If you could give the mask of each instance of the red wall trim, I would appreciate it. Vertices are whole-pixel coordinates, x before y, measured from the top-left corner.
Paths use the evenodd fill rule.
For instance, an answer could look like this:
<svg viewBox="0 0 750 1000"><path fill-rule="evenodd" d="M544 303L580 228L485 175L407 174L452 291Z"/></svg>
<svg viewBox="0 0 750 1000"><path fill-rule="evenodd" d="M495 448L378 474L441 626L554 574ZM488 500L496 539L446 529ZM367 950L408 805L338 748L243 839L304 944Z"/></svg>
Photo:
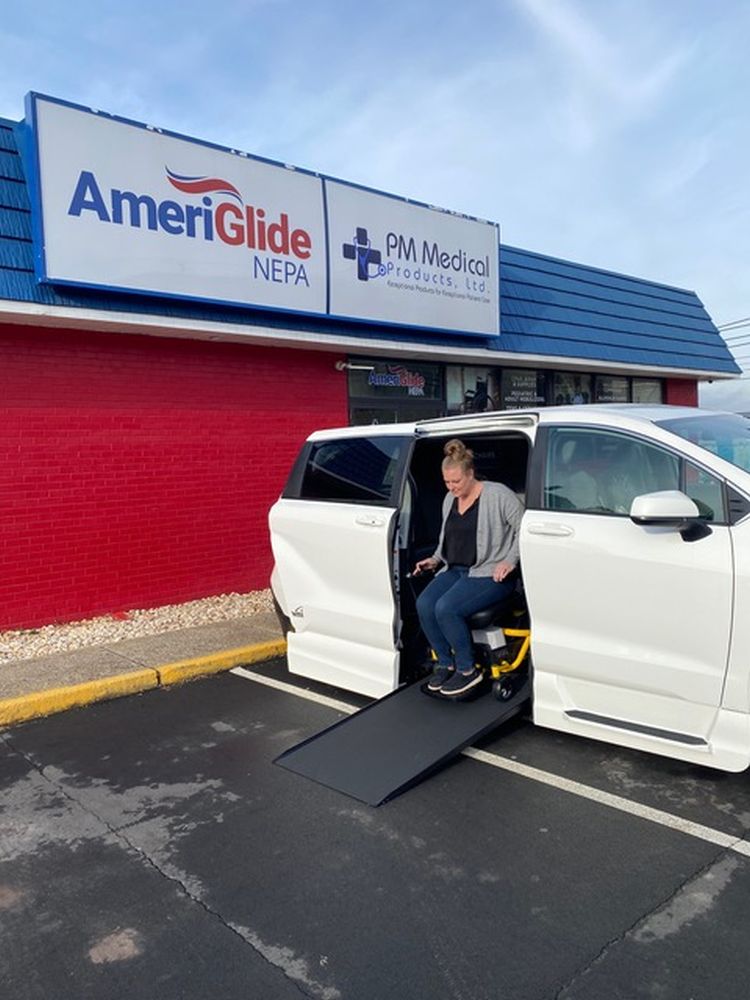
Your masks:
<svg viewBox="0 0 750 1000"><path fill-rule="evenodd" d="M681 379L674 378L666 380L665 403L674 405L693 406L698 407L698 382L692 379Z"/></svg>
<svg viewBox="0 0 750 1000"><path fill-rule="evenodd" d="M272 563L267 532L267 511L278 495L301 442L314 428L347 424L347 375L334 370L335 355L320 352L0 325L0 628L29 627L133 608L181 602L214 594L266 588Z"/></svg>

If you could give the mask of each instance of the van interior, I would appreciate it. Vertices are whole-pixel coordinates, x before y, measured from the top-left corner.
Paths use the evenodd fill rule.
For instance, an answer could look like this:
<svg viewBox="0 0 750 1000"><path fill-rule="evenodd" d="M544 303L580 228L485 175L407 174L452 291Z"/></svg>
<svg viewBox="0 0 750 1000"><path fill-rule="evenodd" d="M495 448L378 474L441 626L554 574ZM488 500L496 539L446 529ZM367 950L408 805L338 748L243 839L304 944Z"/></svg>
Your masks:
<svg viewBox="0 0 750 1000"><path fill-rule="evenodd" d="M395 573L396 603L400 609L401 629L401 682L410 682L422 674L429 653L416 615L416 599L432 577L428 574L416 578L408 576L417 561L430 555L435 551L441 524L443 500L446 492L441 468L444 444L456 434L437 437L418 438L414 446L403 495L397 538L394 547L398 569ZM524 503L531 442L519 431L490 434L461 433L460 438L473 452L477 478L501 483L509 487Z"/></svg>

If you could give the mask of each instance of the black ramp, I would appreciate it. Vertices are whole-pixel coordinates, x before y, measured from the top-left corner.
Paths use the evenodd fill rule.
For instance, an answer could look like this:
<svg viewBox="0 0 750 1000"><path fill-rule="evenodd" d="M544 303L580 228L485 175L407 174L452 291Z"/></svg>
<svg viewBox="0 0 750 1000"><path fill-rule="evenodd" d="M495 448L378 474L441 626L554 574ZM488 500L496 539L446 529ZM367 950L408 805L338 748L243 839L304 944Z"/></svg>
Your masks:
<svg viewBox="0 0 750 1000"><path fill-rule="evenodd" d="M498 701L489 693L469 702L454 702L426 695L421 689L421 682L395 691L283 753L274 761L283 767L373 806L379 805L410 787L457 755L464 748L519 712L531 693L528 680L515 695L505 702Z"/></svg>

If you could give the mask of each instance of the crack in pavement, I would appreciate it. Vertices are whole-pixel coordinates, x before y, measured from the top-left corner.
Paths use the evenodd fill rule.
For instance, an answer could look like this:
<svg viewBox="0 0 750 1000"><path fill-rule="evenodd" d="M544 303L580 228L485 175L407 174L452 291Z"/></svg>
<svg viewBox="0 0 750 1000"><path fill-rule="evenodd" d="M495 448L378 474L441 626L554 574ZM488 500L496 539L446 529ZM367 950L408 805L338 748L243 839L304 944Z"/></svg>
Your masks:
<svg viewBox="0 0 750 1000"><path fill-rule="evenodd" d="M106 645L102 648L119 659L120 659L142 670L151 670L156 674L158 680L158 669L150 664L145 663L126 654L121 651L116 649L114 645Z"/></svg>
<svg viewBox="0 0 750 1000"><path fill-rule="evenodd" d="M110 835L125 845L163 878L179 888L182 894L242 941L266 964L293 986L301 995L309 1000L340 1000L341 993L334 987L328 987L310 978L307 972L307 963L301 959L296 959L290 949L266 945L253 931L227 921L221 913L210 906L178 877L163 869L160 864L126 835L123 831L136 823L114 826L83 801L75 796L65 784L46 773L48 765L41 765L30 755L16 747L7 733L0 732L0 740L10 752L26 762L49 786L80 810L97 821Z"/></svg>
<svg viewBox="0 0 750 1000"><path fill-rule="evenodd" d="M665 898L639 917L635 922L605 944L596 955L584 966L576 970L566 982L562 984L554 995L554 1000L564 1000L564 995L594 968L603 962L612 949L635 934L657 915L668 909L671 904L686 892L687 888L697 882L723 861L727 859L734 861L738 860L732 849L722 849L702 867L696 870L679 885Z"/></svg>

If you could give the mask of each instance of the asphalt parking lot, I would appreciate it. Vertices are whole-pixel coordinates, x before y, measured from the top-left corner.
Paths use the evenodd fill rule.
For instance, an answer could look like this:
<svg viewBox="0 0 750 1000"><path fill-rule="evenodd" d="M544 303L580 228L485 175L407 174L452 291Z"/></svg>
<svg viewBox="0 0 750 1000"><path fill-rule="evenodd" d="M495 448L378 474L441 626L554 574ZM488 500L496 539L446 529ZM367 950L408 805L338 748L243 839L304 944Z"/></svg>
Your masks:
<svg viewBox="0 0 750 1000"><path fill-rule="evenodd" d="M273 765L278 753L342 717L332 705L308 700L323 688L268 687L258 676L294 685L279 660L255 671L255 681L239 672L97 705L0 732L0 981L5 995L21 998L254 998L532 1000L746 1000L750 961L745 941L750 920L750 859L744 839L750 826L750 776L722 774L545 731L519 719L481 743L481 760L464 757L378 810ZM327 691L356 705L354 697Z"/></svg>

